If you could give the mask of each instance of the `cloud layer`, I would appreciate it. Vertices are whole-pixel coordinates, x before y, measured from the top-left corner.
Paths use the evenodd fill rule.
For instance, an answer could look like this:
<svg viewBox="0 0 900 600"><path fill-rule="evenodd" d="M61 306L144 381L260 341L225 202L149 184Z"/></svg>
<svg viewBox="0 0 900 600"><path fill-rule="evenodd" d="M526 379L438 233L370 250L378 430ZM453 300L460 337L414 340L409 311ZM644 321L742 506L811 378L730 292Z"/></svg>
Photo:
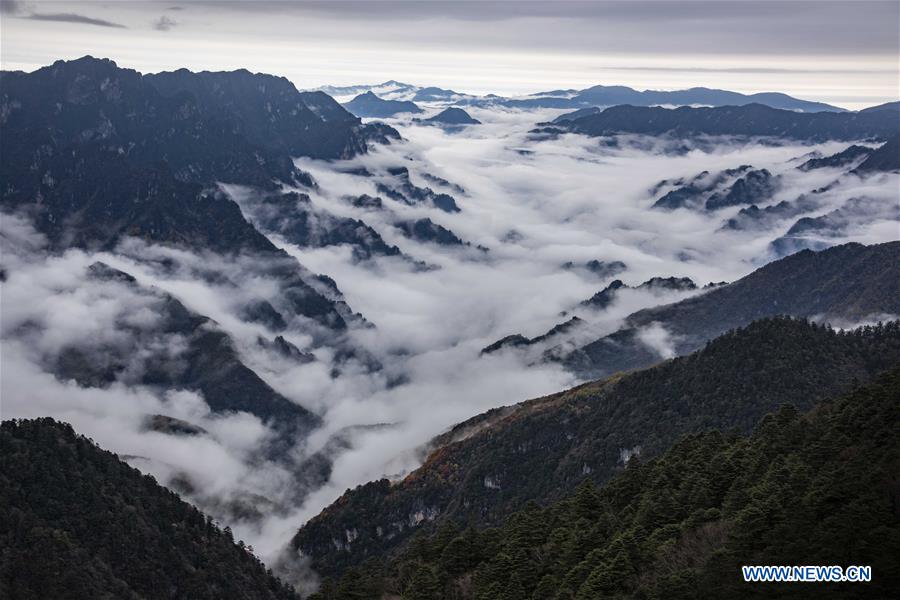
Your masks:
<svg viewBox="0 0 900 600"><path fill-rule="evenodd" d="M613 332L631 311L682 296L624 289L606 311L585 312L577 306L610 282L584 269L563 269L566 262L622 261L628 268L616 276L633 286L655 276L690 277L699 284L739 278L774 257L769 243L789 230L796 217L773 221L761 229L732 230L722 225L742 207L719 210L650 210L657 196L649 191L662 179L686 178L748 164L780 176L780 187L763 207L830 185L808 210L811 217L828 214L857 196L896 205L899 176L881 174L862 179L837 169L797 170L810 152L835 153L847 144L787 145L728 139L693 141L623 137L615 142L572 135L537 141L528 131L559 113L472 109L472 115L484 123L455 133L396 120L405 140L346 162L296 161L318 181L318 190L308 191L317 210L363 220L407 255L437 268L424 270L398 256L356 261L349 246L302 249L274 236L272 240L312 270L333 277L351 305L376 327L351 330L342 342L377 360L384 368L373 372L360 361L341 359L338 345L298 327L284 332L285 339L317 360L299 363L276 354L257 340L275 333L240 316L243 305L253 298L277 293L277 284L252 257L225 259L129 242L111 252L47 254L25 218L3 215L2 382L3 418L51 415L71 422L78 429L225 520L271 564L297 527L350 487L384 476L398 477L420 464L426 442L457 422L494 407L557 391L577 382L556 365L533 365L512 352L480 357L481 348L509 334L540 335L576 311L590 322L590 336ZM113 349L135 331L154 331L158 298L144 289L170 294L229 334L243 361L282 395L323 417L323 426L273 458L268 452L275 434L263 421L246 414L215 415L197 393L130 384L126 376L103 387L83 388L54 374L54 359L67 348ZM375 195L389 168L407 166L413 183L453 194L462 211L454 214L386 199L381 210L354 206L347 196ZM871 210L866 218L852 220L829 241L884 241L897 238L896 222ZM408 239L394 226L397 221L428 217L473 245L448 247ZM146 415L164 414L204 428L206 434L176 437L146 428ZM129 369L136 374L163 347L177 357L179 338L146 335ZM86 269L98 259L137 278L140 290L88 278ZM667 332L651 327L641 335L663 358L672 354ZM325 466L326 481L300 489L312 466ZM244 199L240 188L226 188L240 204ZM426 175L440 177L465 191L447 187ZM373 177L358 175L363 166Z"/></svg>
<svg viewBox="0 0 900 600"><path fill-rule="evenodd" d="M4 66L28 71L62 58L75 58L88 54L112 58L120 64L146 72L187 68L195 70L228 70L240 67L287 76L301 88L374 82L394 79L476 93L520 94L552 89L622 84L641 89L681 89L700 85L744 92L781 91L797 97L856 108L897 99L900 7L896 2L776 2L758 1L698 2L222 2L81 2L75 15L70 2L41 2L34 19L27 17L31 3L4 3L4 10L24 18L8 18L4 24ZM168 22L159 15L178 7L178 24L165 38L155 33Z"/></svg>

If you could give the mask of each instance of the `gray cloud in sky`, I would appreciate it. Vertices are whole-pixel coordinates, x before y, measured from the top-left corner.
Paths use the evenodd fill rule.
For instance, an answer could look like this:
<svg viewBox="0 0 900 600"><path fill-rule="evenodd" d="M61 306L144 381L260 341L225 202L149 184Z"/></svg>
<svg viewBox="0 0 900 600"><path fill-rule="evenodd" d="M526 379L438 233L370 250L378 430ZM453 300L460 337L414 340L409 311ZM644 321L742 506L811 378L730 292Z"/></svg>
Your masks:
<svg viewBox="0 0 900 600"><path fill-rule="evenodd" d="M0 14L14 14L18 13L21 9L21 3L16 0L0 0Z"/></svg>
<svg viewBox="0 0 900 600"><path fill-rule="evenodd" d="M168 31L174 27L178 24L175 20L164 15L158 18L154 23L154 29L161 31Z"/></svg>
<svg viewBox="0 0 900 600"><path fill-rule="evenodd" d="M745 0L677 2L668 1L608 2L559 1L555 2L445 2L365 1L319 2L221 1L185 2L203 7L207 15L237 11L390 21L432 21L419 33L440 38L442 29L453 27L453 21L489 21L501 25L493 39L472 40L479 44L490 45L505 38L504 28L519 29L529 21L543 23L542 27L532 30L541 34L531 38L515 38L516 45L527 47L553 45L598 49L638 51L644 46L655 50L672 43L670 49L682 52L693 50L720 53L772 53L801 50L812 55L830 54L836 51L858 54L899 50L900 42L896 27L900 14L900 3L892 1L829 2Z"/></svg>
<svg viewBox="0 0 900 600"><path fill-rule="evenodd" d="M804 68L806 69L794 68L741 67L726 67L720 68L698 67L639 66L604 66L603 70L618 71L674 72L679 73L735 73L758 74L800 73L819 74L848 74L859 73L860 69ZM867 73L890 75L897 73L895 69L867 69Z"/></svg>
<svg viewBox="0 0 900 600"><path fill-rule="evenodd" d="M33 13L23 18L32 20L62 22L99 26L113 28L126 28L124 25L106 20L94 18L74 13Z"/></svg>
<svg viewBox="0 0 900 600"><path fill-rule="evenodd" d="M4 23L4 67L29 71L59 59L86 55L105 56L146 73L188 67L194 70L226 70L240 68L286 76L300 88L367 83L392 79L423 85L436 85L468 93L512 95L559 88L583 88L598 84L626 85L640 89L681 89L700 86L750 93L776 91L856 108L896 100L900 69L899 1L822 2L786 1L649 2L413 2L381 1L303 2L227 0L171 0L120 2L85 0L78 3L78 14L70 14L71 3L42 0L39 13L29 16L37 3L2 0L5 13L15 16ZM190 29L192 36L154 36L135 46L130 31L170 31L174 27ZM62 35L49 35L49 19L105 26L105 34L98 28L72 27Z"/></svg>

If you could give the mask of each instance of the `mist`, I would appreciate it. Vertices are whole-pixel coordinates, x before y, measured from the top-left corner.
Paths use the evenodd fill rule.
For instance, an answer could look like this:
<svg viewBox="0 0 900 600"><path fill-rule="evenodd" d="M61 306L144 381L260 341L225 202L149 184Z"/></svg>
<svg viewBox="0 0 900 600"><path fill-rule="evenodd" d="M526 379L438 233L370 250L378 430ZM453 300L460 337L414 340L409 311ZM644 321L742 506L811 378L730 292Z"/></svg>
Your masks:
<svg viewBox="0 0 900 600"><path fill-rule="evenodd" d="M336 339L306 323L293 323L283 337L316 360L303 363L282 358L258 342L274 333L242 317L241 308L253 298L276 296L279 288L257 256L218 257L130 240L111 251L50 253L24 217L4 213L0 222L5 279L2 283L2 418L50 416L72 423L76 430L184 494L250 544L264 561L274 565L297 528L348 489L376 478L401 478L424 460L430 439L457 423L489 409L558 391L581 382L557 364L514 352L481 355L482 348L510 334L538 336L575 314L588 322L581 334L593 339L615 331L631 312L704 292L625 290L602 312L579 305L613 280L562 265L622 261L627 268L615 277L633 287L653 277L690 277L700 288L709 282L734 281L777 256L770 244L788 231L797 218L778 220L761 229L729 230L722 225L742 208L737 206L716 211L652 209L656 183L749 164L780 176L777 192L759 205L772 205L824 187L806 216L821 216L842 207L854 196L897 204L900 175L882 174L863 178L834 169L796 170L808 153L833 154L850 144L773 144L767 140L723 139L692 141L623 137L615 142L570 134L547 140L531 133L536 123L553 119L560 111L469 110L483 124L452 132L402 119L387 120L405 139L348 161L296 160L297 167L312 174L319 187L305 190L317 211L364 220L406 256L356 260L349 245L303 249L274 234L269 239L311 271L333 277L352 310L360 312L373 327L353 327ZM277 434L271 425L247 413L216 414L196 392L135 384L148 362L164 355L177 362L182 339L156 332L160 298L168 293L231 337L243 362L279 393L322 418L321 425L278 458L266 453ZM54 366L61 353L73 346L111 352L128 346L140 331L138 349L121 378L102 387L83 387L58 375ZM388 168L406 166L414 184L452 194L462 211L453 213L383 198L383 209L357 208L346 197L377 194ZM896 220L880 212L855 220L827 241L887 242L897 237ZM453 247L415 241L403 235L395 223L428 217L470 244ZM146 429L146 415L168 415L204 429L200 435L171 435ZM298 487L297 470L323 455L329 464L328 480L311 489ZM639 336L664 359L674 355L672 340L662 327L648 327ZM132 275L140 286L91 279L88 268L99 261ZM372 370L361 361L339 359L339 349L358 348L382 366ZM247 213L249 191L236 186L221 186ZM436 184L425 175L441 177L465 192ZM372 177L354 174L364 167Z"/></svg>

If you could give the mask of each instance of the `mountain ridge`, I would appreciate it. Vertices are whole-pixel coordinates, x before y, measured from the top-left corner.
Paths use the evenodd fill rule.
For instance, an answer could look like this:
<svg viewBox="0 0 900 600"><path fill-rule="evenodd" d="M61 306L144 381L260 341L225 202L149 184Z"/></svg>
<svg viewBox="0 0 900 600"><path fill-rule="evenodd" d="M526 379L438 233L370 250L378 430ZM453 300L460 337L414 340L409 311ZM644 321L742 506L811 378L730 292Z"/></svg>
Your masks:
<svg viewBox="0 0 900 600"><path fill-rule="evenodd" d="M597 85L582 89L555 90L536 92L532 94L505 96L494 94L480 95L464 93L433 86L422 87L411 84L391 80L380 84L344 86L323 86L317 89L335 95L342 96L363 94L370 91L390 100L405 100L429 102L457 102L474 106L502 106L514 108L582 108L628 104L639 106L670 105L708 105L717 106L750 104L756 102L777 108L807 112L847 112L846 109L821 102L800 99L781 92L765 92L746 94L716 88L698 87L676 90L642 90L620 85Z"/></svg>
<svg viewBox="0 0 900 600"><path fill-rule="evenodd" d="M343 107L358 117L377 118L381 118L392 117L398 114L405 113L417 114L423 112L413 101L386 100L376 96L372 91L368 91L355 97L350 101L343 104Z"/></svg>
<svg viewBox="0 0 900 600"><path fill-rule="evenodd" d="M695 108L686 106L671 108L619 105L566 120L545 124L534 132L549 134L565 132L579 133L595 137L620 134L671 135L687 136L708 135L768 136L781 138L816 141L835 140L857 141L867 138L887 139L900 132L900 125L893 111L879 111L854 113L844 112L796 113L756 103L739 106L722 106L710 108Z"/></svg>
<svg viewBox="0 0 900 600"><path fill-rule="evenodd" d="M493 410L459 424L438 438L423 465L400 482L374 481L347 492L297 532L293 545L312 557L314 566L328 576L405 545L416 531L446 522L494 525L529 501L546 502L573 488L585 478L600 483L619 470L631 455L652 456L662 451L681 434L716 427L748 430L765 414L787 401L808 409L811 397L832 397L852 387L854 381L864 381L900 359L900 322L843 334L803 321L781 318L760 321L718 337L701 350L645 370L584 384L565 392ZM353 531L352 541L335 544L331 540L345 540L344 531Z"/></svg>
<svg viewBox="0 0 900 600"><path fill-rule="evenodd" d="M276 181L302 186L314 185L310 177L295 167L290 153L318 146L317 157L338 157L348 148L353 152L363 151L361 123L333 102L315 106L321 114L326 110L345 143L335 145L334 137L321 138L315 123L323 123L286 79L244 71L196 74L185 70L148 76L118 66L111 60L86 57L73 61L60 61L31 73L1 72L0 122L4 135L0 137L0 174L5 184L0 193L0 207L6 212L27 214L55 253L70 248L110 251L126 238L230 256L245 254L266 259L299 303L306 303L299 311L320 316L332 309L334 324L344 323L336 300L316 288L316 283L297 261L278 248L246 220L237 204L217 186L230 181L270 190L277 187ZM269 115L283 132L273 137L270 119Z"/></svg>
<svg viewBox="0 0 900 600"><path fill-rule="evenodd" d="M683 354L697 349L714 337L729 329L742 326L757 319L783 314L799 317L857 321L879 315L900 315L900 241L874 245L846 244L816 252L805 250L767 264L735 282L710 289L704 293L676 303L642 310L626 317L624 327L614 333L585 345L563 357L562 362L571 369L587 376L603 376L617 371L648 366L659 359L659 352L641 341L640 330L649 327L661 327L671 342L674 354Z"/></svg>
<svg viewBox="0 0 900 600"><path fill-rule="evenodd" d="M864 583L838 584L841 598L868 598L871 594L889 596L900 580L900 570L893 558L900 536L896 505L895 473L900 450L894 430L900 415L900 368L895 365L869 384L858 386L836 399L812 398L815 407L805 412L787 404L761 418L748 438L717 429L682 436L663 455L646 462L635 457L601 489L587 483L545 508L530 502L497 528L481 529L446 524L416 540L389 561L371 561L346 571L338 581L327 579L314 600L335 600L360 597L452 598L456 599L523 598L558 600L587 600L606 597L651 598L806 598L823 594L823 582L749 583L739 577L741 565L779 564L868 565L874 574Z"/></svg>
<svg viewBox="0 0 900 600"><path fill-rule="evenodd" d="M32 420L3 421L0 427L0 564L0 596L25 600L45 598L71 599L86 598L182 598L211 599L227 597L260 600L297 600L294 591L273 576L242 542L235 543L230 528L224 528L164 487L74 431L70 425L45 418Z"/></svg>

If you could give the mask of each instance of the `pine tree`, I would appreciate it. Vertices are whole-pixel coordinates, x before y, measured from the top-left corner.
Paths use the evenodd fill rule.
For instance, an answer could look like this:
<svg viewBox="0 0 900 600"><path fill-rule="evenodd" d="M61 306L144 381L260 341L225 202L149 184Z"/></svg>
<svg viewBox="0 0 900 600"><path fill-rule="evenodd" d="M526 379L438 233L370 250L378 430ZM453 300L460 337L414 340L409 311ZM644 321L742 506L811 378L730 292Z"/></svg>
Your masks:
<svg viewBox="0 0 900 600"><path fill-rule="evenodd" d="M433 569L426 565L421 565L416 571L407 587L404 591L403 596L403 600L439 600L443 597L439 580Z"/></svg>

